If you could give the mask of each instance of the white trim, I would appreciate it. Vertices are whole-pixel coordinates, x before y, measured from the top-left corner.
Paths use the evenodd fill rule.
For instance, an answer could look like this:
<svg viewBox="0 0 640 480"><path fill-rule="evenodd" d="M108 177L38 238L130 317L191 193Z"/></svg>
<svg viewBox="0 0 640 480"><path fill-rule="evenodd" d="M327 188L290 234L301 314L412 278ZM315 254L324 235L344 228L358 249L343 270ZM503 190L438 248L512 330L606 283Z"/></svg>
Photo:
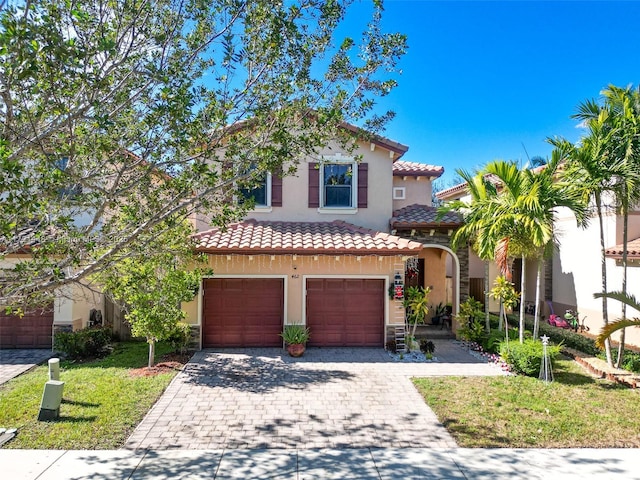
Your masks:
<svg viewBox="0 0 640 480"><path fill-rule="evenodd" d="M432 244L423 243L423 248L436 248L444 250L449 253L452 257L454 261L455 269L455 295L453 299L453 314L456 315L459 313L460 299L460 264L458 256L448 247L442 245Z"/></svg>
<svg viewBox="0 0 640 480"><path fill-rule="evenodd" d="M404 187L393 187L392 199L395 200L405 200L406 198L406 188Z"/></svg>
<svg viewBox="0 0 640 480"><path fill-rule="evenodd" d="M323 208L321 207L316 210L320 214L341 214L350 215L358 213L358 209L351 207L339 207Z"/></svg>
<svg viewBox="0 0 640 480"><path fill-rule="evenodd" d="M282 323L284 327L287 318L288 296L288 275L249 274L215 274L213 275L203 276L200 285L200 292L198 304L198 322L197 324L200 328L200 350L202 350L203 333L202 330L203 325L202 320L202 315L204 292L203 284L205 279L246 278L246 279L259 278L280 278L284 280L283 287L283 314Z"/></svg>
<svg viewBox="0 0 640 480"><path fill-rule="evenodd" d="M384 279L384 289L383 293L384 301L384 314L383 337L386 340L386 330L389 324L389 295L387 294L390 284L389 275L332 275L312 274L310 275L302 275L302 320L305 326L307 324L306 309L306 298L307 294L306 281L308 279L315 279L317 278L322 279L326 278L333 279Z"/></svg>

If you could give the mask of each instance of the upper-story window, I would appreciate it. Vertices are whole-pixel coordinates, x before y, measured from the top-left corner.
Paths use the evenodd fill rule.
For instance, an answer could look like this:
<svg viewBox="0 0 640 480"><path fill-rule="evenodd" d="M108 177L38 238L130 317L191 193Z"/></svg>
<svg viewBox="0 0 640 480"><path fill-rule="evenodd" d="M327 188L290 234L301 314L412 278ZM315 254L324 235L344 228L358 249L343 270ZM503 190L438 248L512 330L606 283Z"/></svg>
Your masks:
<svg viewBox="0 0 640 480"><path fill-rule="evenodd" d="M354 195L356 180L354 172L353 164L324 164L322 167L323 171L322 180L323 187L322 192L322 207L331 208L340 208L338 207L352 208L354 204Z"/></svg>
<svg viewBox="0 0 640 480"><path fill-rule="evenodd" d="M71 184L62 187L58 189L58 195L61 197L67 197L71 199L78 196L82 193L82 186L79 184ZM54 167L64 173L67 169L69 164L69 156L57 156L52 155Z"/></svg>
<svg viewBox="0 0 640 480"><path fill-rule="evenodd" d="M368 172L368 164L364 162L356 162L354 158L338 154L333 155L324 155L322 163L309 162L308 167L308 208L317 208L319 213L354 214L361 208L367 208Z"/></svg>
<svg viewBox="0 0 640 480"><path fill-rule="evenodd" d="M252 188L243 188L239 189L240 195L245 199L252 199L256 208L266 208L271 207L271 174L267 173L264 173L256 180Z"/></svg>
<svg viewBox="0 0 640 480"><path fill-rule="evenodd" d="M254 178L248 186L238 189L239 200L246 199L252 199L254 211L266 212L270 212L273 207L282 207L282 177L278 174L268 172L264 172L261 176Z"/></svg>

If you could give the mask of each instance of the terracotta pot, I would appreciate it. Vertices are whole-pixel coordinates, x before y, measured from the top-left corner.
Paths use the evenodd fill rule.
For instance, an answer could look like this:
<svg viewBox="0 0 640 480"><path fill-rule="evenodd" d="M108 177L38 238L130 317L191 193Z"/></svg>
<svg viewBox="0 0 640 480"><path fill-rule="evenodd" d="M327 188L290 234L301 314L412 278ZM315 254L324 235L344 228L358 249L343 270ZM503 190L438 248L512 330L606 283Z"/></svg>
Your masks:
<svg viewBox="0 0 640 480"><path fill-rule="evenodd" d="M290 356L294 357L298 357L302 356L305 351L305 345L303 344L290 344L287 346L287 350Z"/></svg>

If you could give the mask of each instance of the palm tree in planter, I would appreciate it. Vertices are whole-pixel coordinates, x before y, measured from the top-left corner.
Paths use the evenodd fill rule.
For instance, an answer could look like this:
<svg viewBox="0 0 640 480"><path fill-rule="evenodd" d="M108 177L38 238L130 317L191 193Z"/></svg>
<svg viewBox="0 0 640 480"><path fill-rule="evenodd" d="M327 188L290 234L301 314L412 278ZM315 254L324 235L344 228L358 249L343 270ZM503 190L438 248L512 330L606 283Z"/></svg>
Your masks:
<svg viewBox="0 0 640 480"><path fill-rule="evenodd" d="M300 324L289 324L284 326L283 331L280 335L286 344L288 353L293 357L299 357L303 355L305 351L305 345L310 337L310 331L308 327Z"/></svg>
<svg viewBox="0 0 640 480"><path fill-rule="evenodd" d="M429 294L431 290L429 287L408 287L406 290L404 302L404 306L406 310L406 319L408 324L412 326L409 336L409 346L410 350L415 350L419 348L415 338L415 334L418 324L424 324L427 315L429 311Z"/></svg>

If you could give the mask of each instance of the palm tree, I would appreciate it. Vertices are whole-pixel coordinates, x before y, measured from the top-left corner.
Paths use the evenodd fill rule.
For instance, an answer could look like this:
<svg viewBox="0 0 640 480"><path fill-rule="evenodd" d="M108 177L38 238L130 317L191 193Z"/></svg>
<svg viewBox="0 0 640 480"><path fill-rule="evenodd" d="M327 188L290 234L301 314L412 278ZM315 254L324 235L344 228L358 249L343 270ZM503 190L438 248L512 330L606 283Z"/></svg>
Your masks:
<svg viewBox="0 0 640 480"><path fill-rule="evenodd" d="M537 171L530 171L525 174L527 180L529 192L535 194L537 204L532 204L531 212L538 225L534 230L539 232L537 237L532 239L534 249L537 259L536 293L534 319L534 338L538 338L541 298L540 285L543 274L544 264L543 259L551 255L558 243L553 230L554 222L554 215L557 208L565 207L573 212L579 225L585 225L586 220L587 204L576 191L571 183L564 181L559 174L561 167L566 162L566 151L556 148L552 153L551 159L544 168Z"/></svg>
<svg viewBox="0 0 640 480"><path fill-rule="evenodd" d="M557 178L558 169L563 159L563 151L555 150L549 163L540 171L520 170L514 161L493 161L474 177L463 171L458 173L466 180L471 196L471 202L452 202L444 210L455 210L463 214L464 224L453 236L452 245L457 245L462 241L471 241L474 249L483 260L495 259L501 273L511 279L509 258L522 257L520 314L519 323L519 340L524 342L524 329L526 289L526 259L531 258L541 259L554 243L553 229L554 211L557 207L567 207L575 211L578 219L583 219L584 205L571 186ZM542 262L539 261L537 276L535 321L534 330L536 336L539 319L540 291L540 280L542 276ZM491 175L492 182L486 180ZM485 293L490 289L486 285Z"/></svg>
<svg viewBox="0 0 640 480"><path fill-rule="evenodd" d="M507 259L512 256L520 256L522 260L520 319L520 340L523 341L526 291L526 259L533 258L538 260L534 328L534 338L537 338L540 315L540 284L543 272L543 257L551 252L556 243L553 230L555 210L560 207L571 208L579 222L583 222L585 217L585 205L570 184L562 181L558 175L559 168L564 159L564 151L555 148L551 158L544 168L533 170L518 170L515 162L493 162L486 166L485 171L496 176L500 180L502 188L498 197L499 207L495 209L495 215L491 227L500 238L496 252L496 261L504 273L507 268Z"/></svg>
<svg viewBox="0 0 640 480"><path fill-rule="evenodd" d="M568 183L574 186L575 190L581 194L585 203L593 199L599 226L601 253L600 257L601 269L601 284L603 293L607 291L607 274L605 253L606 249L603 216L604 211L603 196L611 187L612 172L607 163L606 148L610 141L611 133L606 131L600 120L587 123L589 134L581 140L580 145L574 145L563 139L558 138L548 140L551 144L566 152L567 162L563 176ZM602 313L604 328L608 325L608 317L607 296L602 296ZM610 339L607 338L604 344L607 361L609 365L613 365ZM587 102L580 106L580 110L587 110L591 104Z"/></svg>
<svg viewBox="0 0 640 480"><path fill-rule="evenodd" d="M603 156L609 172L608 189L614 193L619 211L623 218L623 247L622 264L623 268L622 293L625 294L627 289L627 264L628 220L629 208L640 200L640 91L629 86L622 88L610 85L602 93L605 100L601 106L593 101L584 103L574 117L583 121L589 126L594 125L606 133L607 142L604 143ZM622 328L616 366L620 366L623 360L625 337L625 332ZM627 303L622 303L622 315L625 319ZM607 301L603 296L603 303Z"/></svg>
<svg viewBox="0 0 640 480"><path fill-rule="evenodd" d="M492 220L492 215L490 210L494 204L493 200L497 194L496 186L482 173L471 174L465 170L459 169L455 172L465 181L471 198L469 202L455 200L438 208L438 219L447 212L454 211L460 213L464 220L463 225L455 231L451 239L451 247L455 250L464 245L470 244L472 249L485 264L484 286L485 298L485 330L490 331L489 304L489 262L494 259L497 239L488 235L488 228Z"/></svg>

